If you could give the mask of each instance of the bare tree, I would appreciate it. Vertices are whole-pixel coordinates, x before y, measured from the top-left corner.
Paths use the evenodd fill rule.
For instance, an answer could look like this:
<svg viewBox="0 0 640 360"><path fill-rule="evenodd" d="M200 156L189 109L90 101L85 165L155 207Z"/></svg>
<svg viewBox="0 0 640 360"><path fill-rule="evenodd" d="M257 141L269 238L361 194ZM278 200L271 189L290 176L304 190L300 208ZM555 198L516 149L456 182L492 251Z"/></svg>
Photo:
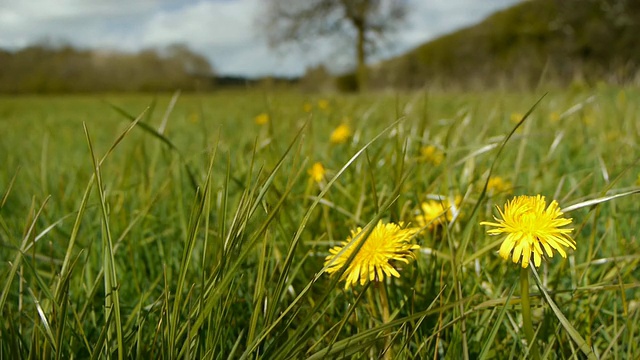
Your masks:
<svg viewBox="0 0 640 360"><path fill-rule="evenodd" d="M269 43L273 48L284 44L293 43L305 44L317 39L335 36L354 36L354 45L356 57L357 73L357 80L359 89L365 88L367 76L366 69L367 57L387 34L395 29L405 17L407 6L407 0L265 0L266 12L263 23Z"/></svg>

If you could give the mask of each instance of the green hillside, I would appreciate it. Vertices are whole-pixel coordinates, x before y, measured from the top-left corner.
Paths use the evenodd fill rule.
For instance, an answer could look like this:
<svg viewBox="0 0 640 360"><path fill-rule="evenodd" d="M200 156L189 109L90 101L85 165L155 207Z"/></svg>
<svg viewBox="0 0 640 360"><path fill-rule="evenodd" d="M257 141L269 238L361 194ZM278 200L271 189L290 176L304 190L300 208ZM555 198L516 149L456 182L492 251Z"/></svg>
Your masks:
<svg viewBox="0 0 640 360"><path fill-rule="evenodd" d="M380 64L371 70L371 84L377 87L389 87L414 88L426 86L481 88L500 86L534 87L541 83L562 85L576 81L591 83L602 81L614 83L626 83L635 80L640 56L640 2L629 0L534 0L527 1L495 14L478 24L447 35L425 44L403 55Z"/></svg>

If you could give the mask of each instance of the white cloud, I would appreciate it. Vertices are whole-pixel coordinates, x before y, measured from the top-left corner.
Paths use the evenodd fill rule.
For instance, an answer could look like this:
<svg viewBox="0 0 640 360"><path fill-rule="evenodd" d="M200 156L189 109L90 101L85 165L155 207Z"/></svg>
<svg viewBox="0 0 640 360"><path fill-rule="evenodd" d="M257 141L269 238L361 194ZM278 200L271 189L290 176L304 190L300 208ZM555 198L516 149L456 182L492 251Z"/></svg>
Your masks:
<svg viewBox="0 0 640 360"><path fill-rule="evenodd" d="M155 13L145 24L142 36L142 43L155 45L181 41L187 41L192 44L205 45L220 45L225 44L230 45L249 41L253 36L253 20L256 16L255 11L258 2L254 0L238 0L234 1L202 2L191 4L177 10L167 10Z"/></svg>
<svg viewBox="0 0 640 360"><path fill-rule="evenodd" d="M46 39L57 41L66 41L83 46L104 46L106 40L112 37L114 25L120 22L131 24L131 19L142 18L156 7L158 2L147 0L132 2L125 0L87 1L77 0L61 0L57 1L49 0L15 1L3 0L0 5L3 10L0 14L0 47L9 48L20 48L41 40Z"/></svg>
<svg viewBox="0 0 640 360"><path fill-rule="evenodd" d="M154 13L142 27L139 36L139 46L159 46L179 42L187 43L192 49L207 56L218 72L226 74L240 74L248 76L261 76L273 73L282 74L300 73L304 71L304 65L296 63L297 59L289 57L279 57L270 51L262 38L257 33L254 24L258 14L260 0L235 0L231 1L214 1L193 3L176 10L165 10Z"/></svg>

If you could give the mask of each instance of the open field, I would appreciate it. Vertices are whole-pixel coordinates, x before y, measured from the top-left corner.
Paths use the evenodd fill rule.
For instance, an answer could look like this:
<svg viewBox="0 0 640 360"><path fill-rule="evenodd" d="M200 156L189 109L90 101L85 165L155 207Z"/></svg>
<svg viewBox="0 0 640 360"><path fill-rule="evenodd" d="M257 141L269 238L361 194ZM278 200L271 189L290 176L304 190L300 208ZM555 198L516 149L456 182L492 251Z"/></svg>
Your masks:
<svg viewBox="0 0 640 360"><path fill-rule="evenodd" d="M639 190L640 90L604 88L547 93L511 93L363 95L311 95L283 92L228 92L179 96L173 107L170 95L110 95L0 98L0 358L240 358L244 359L343 358L524 358L526 354L552 359L604 358L640 359L640 293ZM425 222L409 241L420 246L413 262L391 262L401 275L346 288L343 279L323 273L329 249L348 238L358 226L367 234L379 220L418 227L423 202L433 198L442 205L458 197L453 214ZM490 221L513 195L539 195L558 202L571 222L576 249L543 260L535 275L497 254L503 238L490 236L479 222ZM530 278L530 303L521 301L523 273ZM342 140L330 135L341 123L349 127ZM535 341L529 342L523 325L532 320ZM486 184L499 176L506 185Z"/></svg>

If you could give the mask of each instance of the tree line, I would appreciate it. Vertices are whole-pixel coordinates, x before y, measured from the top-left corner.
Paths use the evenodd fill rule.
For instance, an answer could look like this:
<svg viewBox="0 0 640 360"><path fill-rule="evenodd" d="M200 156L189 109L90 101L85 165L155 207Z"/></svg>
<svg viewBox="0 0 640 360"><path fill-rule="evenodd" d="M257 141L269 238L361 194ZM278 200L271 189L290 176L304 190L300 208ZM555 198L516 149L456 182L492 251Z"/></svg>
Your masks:
<svg viewBox="0 0 640 360"><path fill-rule="evenodd" d="M640 83L640 0L534 0L524 1L491 16L481 23L449 34L422 45L400 56L375 64L367 63L368 56L376 50L383 40L392 38L411 10L409 3L401 0L311 0L303 2L292 0L265 0L264 33L271 45L280 46L295 43L305 46L320 39L335 36L351 40L351 52L356 54L353 70L333 78L333 86L340 90L442 88L466 89L507 88L534 88L541 85L564 86L577 83L591 85L602 81L615 84ZM328 74L322 66L308 69L300 84L317 89L326 88Z"/></svg>
<svg viewBox="0 0 640 360"><path fill-rule="evenodd" d="M311 0L304 2L292 0L264 0L260 31L274 48L295 43L307 49L319 39L331 39L332 43L343 37L348 42L354 65L352 72L334 76L322 66L309 69L300 80L282 79L253 80L233 77L219 78L219 86L248 86L278 82L288 85L297 84L303 89L312 91L332 88L354 91L366 89L442 87L451 88L533 87L548 83L562 85L577 82L594 83L600 81L619 83L640 82L640 0L529 0L495 14L479 24L447 35L418 47L401 56L376 64L368 63L367 59L386 41L391 40L411 10L405 0ZM135 91L211 90L217 83L213 68L205 58L182 45L174 45L161 49L149 49L134 53L99 50L82 50L67 46L52 47L45 44L33 46L13 52L0 50L0 93Z"/></svg>
<svg viewBox="0 0 640 360"><path fill-rule="evenodd" d="M497 87L520 88L534 88L541 85L564 86L571 84L591 85L601 82L616 84L639 83L640 74L640 0L529 0L495 14L479 24L447 35L421 46L403 55L380 64L371 71L370 83L375 88L412 88L433 87L440 88L481 89Z"/></svg>
<svg viewBox="0 0 640 360"><path fill-rule="evenodd" d="M96 50L78 49L69 45L55 46L44 44L37 44L15 51L0 50L0 93L45 93L64 92L69 93L123 91L128 92L151 91L172 91L178 89L186 91L201 90L208 90L213 87L214 69L205 57L192 51L184 45L179 44L157 49L146 49L135 53L107 50Z"/></svg>

